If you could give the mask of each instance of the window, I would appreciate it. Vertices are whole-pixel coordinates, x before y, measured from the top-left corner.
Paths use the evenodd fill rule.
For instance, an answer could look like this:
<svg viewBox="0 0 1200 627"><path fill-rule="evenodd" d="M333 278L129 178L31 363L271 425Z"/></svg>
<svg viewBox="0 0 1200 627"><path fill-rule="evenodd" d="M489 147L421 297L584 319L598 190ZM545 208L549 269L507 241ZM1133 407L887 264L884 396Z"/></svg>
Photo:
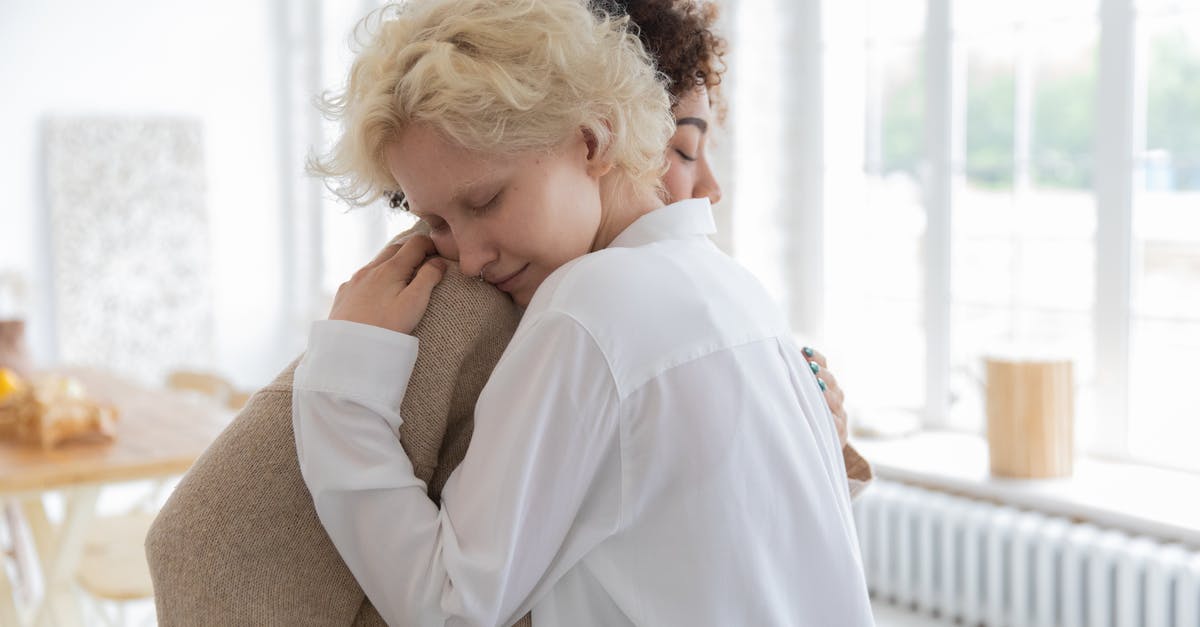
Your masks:
<svg viewBox="0 0 1200 627"><path fill-rule="evenodd" d="M1135 192L1132 213L1132 275L1129 446L1132 455L1174 465L1200 468L1193 445L1200 438L1200 390L1195 369L1200 362L1200 10L1195 3L1144 2L1140 10L1139 35L1145 61L1137 90L1144 95L1144 111L1136 112L1145 137L1135 145Z"/></svg>
<svg viewBox="0 0 1200 627"><path fill-rule="evenodd" d="M828 354L860 422L879 416L980 433L984 424L981 357L1018 343L1074 359L1078 389L1077 425L1083 450L1200 470L1190 444L1200 439L1200 388L1192 374L1200 360L1200 43L1200 6L1189 0L1076 0L989 2L953 0L722 0L732 51L728 81L733 181L727 181L735 255L762 279L801 329ZM321 211L321 287L329 295L403 223L387 224L383 211L348 213L327 198ZM347 61L342 31L327 30L325 76L340 76ZM350 25L329 8L321 23ZM812 228L823 234L813 246Z"/></svg>
<svg viewBox="0 0 1200 627"><path fill-rule="evenodd" d="M957 428L978 428L984 408L980 361L988 353L1013 348L1067 356L1075 362L1080 407L1088 407L1094 372L1092 306L1094 301L1095 205L1091 188L1093 149L1095 76L1098 33L1095 5L1079 2L1069 11L1045 14L1019 3L994 5L982 16L963 5L955 14L954 40L965 60L962 158L952 172L957 189L951 205L951 284L949 414L944 423ZM1082 410L1076 422L1084 433L1092 426Z"/></svg>
<svg viewBox="0 0 1200 627"><path fill-rule="evenodd" d="M842 57L827 64L826 84L844 79L843 69L857 60L865 70L865 81L859 77L864 102L860 117L848 119L829 131L829 142L841 142L843 137L862 137L860 151L846 153L844 158L860 160L858 178L828 177L826 183L826 314L824 351L830 355L834 371L851 391L851 402L870 413L922 407L926 380L925 356L926 330L922 320L924 281L922 255L925 232L925 202L920 179L923 165L924 100L923 39L925 16L924 0L880 1L867 3L861 16L866 25L861 33L827 33L827 50ZM836 93L827 102L830 115L841 105L836 100L856 97L855 85L831 86ZM854 14L831 17L830 24L847 24ZM861 59L852 54L855 44L863 49ZM858 134L850 127L857 124L864 128ZM829 169L840 169L833 157Z"/></svg>
<svg viewBox="0 0 1200 627"><path fill-rule="evenodd" d="M1200 470L1190 444L1200 438L1200 387L1193 372L1200 359L1200 49L1200 7L1188 2L1118 0L986 3L957 0L860 0L859 20L827 19L825 35L827 66L861 74L864 88L855 95L833 71L824 76L825 89L844 97L827 101L826 169L835 170L856 158L858 196L827 190L825 207L825 333L822 340L861 418L901 408L929 426L982 432L984 424L982 357L1015 345L1072 358L1076 365L1077 428L1085 450ZM829 144L852 133L829 108L850 107L854 97L862 99L862 154L847 154ZM825 13L851 14L844 3L822 2ZM1128 105L1100 99L1114 93L1133 94ZM858 41L861 62L845 50L845 41ZM934 158L940 148L949 156L943 163ZM827 186L847 183L828 177Z"/></svg>
<svg viewBox="0 0 1200 627"><path fill-rule="evenodd" d="M325 317L339 286L376 255L391 236L412 226L414 219L407 215L390 211L384 201L378 201L370 206L352 209L327 189L320 187L316 213L313 218L317 235L308 241L320 247L319 261L313 280L317 283L308 319ZM377 0L362 0L350 3L327 0L308 0L306 17L310 22L311 45L317 49L318 78L312 80L322 90L339 88L347 75L354 56L351 46L354 36L353 29L367 13L383 5ZM312 132L320 137L318 144L328 148L339 135L337 124L320 118L313 106L312 93L305 93L302 101L311 112L307 119L318 121L319 128ZM302 253L310 248L301 246Z"/></svg>

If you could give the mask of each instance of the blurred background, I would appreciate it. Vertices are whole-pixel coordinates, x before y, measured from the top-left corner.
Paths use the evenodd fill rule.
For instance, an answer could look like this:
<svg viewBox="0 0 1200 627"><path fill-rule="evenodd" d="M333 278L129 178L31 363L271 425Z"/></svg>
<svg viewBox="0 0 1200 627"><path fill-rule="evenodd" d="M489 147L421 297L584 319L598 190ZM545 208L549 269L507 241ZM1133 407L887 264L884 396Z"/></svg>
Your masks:
<svg viewBox="0 0 1200 627"><path fill-rule="evenodd" d="M724 192L717 242L758 275L786 309L799 339L823 351L846 394L852 432L885 485L855 507L872 512L883 495L907 500L904 483L1123 533L1191 551L1200 535L1200 377L1200 5L1193 0L721 0L721 29L731 45L723 91L730 112L711 149ZM309 151L328 146L336 132L313 107L314 96L344 80L355 21L380 3L370 0L148 1L4 0L0 2L0 137L0 319L24 319L28 358L36 369L97 368L140 386L160 388L181 371L218 379L227 421L240 395L263 386L303 350L309 323L326 315L333 291L409 221L381 206L349 211L303 169ZM985 357L1015 352L1063 359L1072 363L1074 478L1031 486L996 480L988 471ZM923 603L883 555L890 541L864 544L873 594L906 607L895 622ZM1170 615L1142 614L1146 624L1186 624L1191 588L1170 584ZM98 507L118 510L140 499L129 489L97 495ZM46 490L49 523L65 520L71 501ZM1146 505L1147 481L1184 490ZM860 523L860 534L891 538L892 530ZM1095 477L1143 477L1126 486ZM1197 557L1180 557L1200 577ZM152 620L145 605L130 621ZM1049 624L1068 624L1061 608Z"/></svg>

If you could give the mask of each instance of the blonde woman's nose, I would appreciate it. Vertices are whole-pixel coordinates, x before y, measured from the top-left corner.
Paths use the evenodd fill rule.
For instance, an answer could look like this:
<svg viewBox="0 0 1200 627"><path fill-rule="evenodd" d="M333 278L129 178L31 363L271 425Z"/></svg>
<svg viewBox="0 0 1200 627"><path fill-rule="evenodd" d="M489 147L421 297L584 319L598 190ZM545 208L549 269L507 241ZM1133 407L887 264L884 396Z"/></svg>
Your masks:
<svg viewBox="0 0 1200 627"><path fill-rule="evenodd" d="M461 272L465 275L471 277L481 277L488 266L498 258L491 246L487 246L481 241L474 238L466 238L458 237L456 241L456 250Z"/></svg>

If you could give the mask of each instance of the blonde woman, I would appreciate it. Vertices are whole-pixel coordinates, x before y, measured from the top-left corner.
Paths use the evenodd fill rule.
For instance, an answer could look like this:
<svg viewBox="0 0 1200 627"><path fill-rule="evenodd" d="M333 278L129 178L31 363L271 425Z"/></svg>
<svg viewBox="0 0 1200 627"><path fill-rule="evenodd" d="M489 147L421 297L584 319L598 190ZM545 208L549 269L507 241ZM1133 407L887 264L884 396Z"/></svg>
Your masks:
<svg viewBox="0 0 1200 627"><path fill-rule="evenodd" d="M299 464L321 520L342 557L382 615L392 624L508 624L532 609L536 625L871 624L840 446L818 385L782 317L756 280L717 250L705 236L714 228L707 198L663 204L664 151L675 127L666 93L625 20L595 15L577 0L428 0L390 9L355 62L344 94L329 103L345 134L319 167L351 202L367 202L396 189L433 232L388 249L341 286L329 320L316 323L293 385L293 416ZM518 328L478 399L472 445L444 488L440 506L431 501L394 434L404 417L396 413L418 348L411 334L447 264L435 252L452 249L463 272L495 285L526 310Z"/></svg>

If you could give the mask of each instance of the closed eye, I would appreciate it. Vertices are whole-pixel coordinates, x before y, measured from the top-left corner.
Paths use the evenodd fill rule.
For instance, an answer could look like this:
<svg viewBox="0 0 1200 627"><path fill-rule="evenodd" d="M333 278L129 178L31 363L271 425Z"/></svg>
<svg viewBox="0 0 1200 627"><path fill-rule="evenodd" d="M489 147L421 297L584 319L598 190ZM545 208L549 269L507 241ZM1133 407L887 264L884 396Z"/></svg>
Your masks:
<svg viewBox="0 0 1200 627"><path fill-rule="evenodd" d="M692 162L697 161L695 157L690 156L681 150L677 148L672 149L677 153L679 157L688 162Z"/></svg>
<svg viewBox="0 0 1200 627"><path fill-rule="evenodd" d="M494 195L490 200L481 206L472 208L471 211L473 214L478 215L485 213L490 210L495 208L498 204L503 192L503 189Z"/></svg>

